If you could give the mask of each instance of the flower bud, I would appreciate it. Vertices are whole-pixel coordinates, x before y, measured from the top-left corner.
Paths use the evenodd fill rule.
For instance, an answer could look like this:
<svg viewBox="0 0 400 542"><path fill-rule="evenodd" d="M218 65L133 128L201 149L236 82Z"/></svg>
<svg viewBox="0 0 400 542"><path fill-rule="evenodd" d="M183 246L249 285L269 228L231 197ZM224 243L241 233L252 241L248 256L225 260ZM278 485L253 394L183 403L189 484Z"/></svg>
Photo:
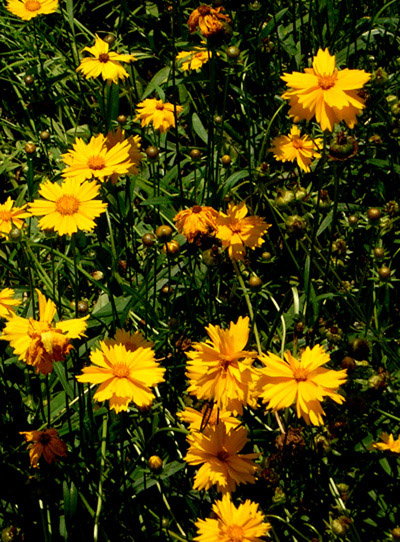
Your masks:
<svg viewBox="0 0 400 542"><path fill-rule="evenodd" d="M149 458L148 463L149 466L152 471L158 471L162 468L163 464L163 460L158 456L156 455L154 455Z"/></svg>

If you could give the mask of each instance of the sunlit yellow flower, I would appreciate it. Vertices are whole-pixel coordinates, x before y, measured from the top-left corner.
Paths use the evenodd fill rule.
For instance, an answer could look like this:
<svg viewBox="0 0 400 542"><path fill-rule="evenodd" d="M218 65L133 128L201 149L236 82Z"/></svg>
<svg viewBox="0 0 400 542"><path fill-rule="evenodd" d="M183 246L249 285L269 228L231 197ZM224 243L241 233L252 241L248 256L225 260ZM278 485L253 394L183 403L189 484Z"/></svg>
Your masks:
<svg viewBox="0 0 400 542"><path fill-rule="evenodd" d="M14 293L15 295L14 289L6 288L0 291L0 318L8 318L14 316L14 307L19 305L21 302L20 300L14 299Z"/></svg>
<svg viewBox="0 0 400 542"><path fill-rule="evenodd" d="M272 148L268 150L274 153L274 158L279 161L285 162L288 161L292 162L296 160L298 165L303 171L308 172L310 171L310 165L313 159L321 156L318 151L321 147L322 143L322 139L319 138L314 140L310 139L306 134L302 136L300 135L300 131L297 126L293 125L290 132L287 136L283 135L274 138L272 142Z"/></svg>
<svg viewBox="0 0 400 542"><path fill-rule="evenodd" d="M212 54L206 48L200 47L195 47L193 51L182 51L175 57L179 67L184 71L191 70L197 70L201 68L205 63L207 63Z"/></svg>
<svg viewBox="0 0 400 542"><path fill-rule="evenodd" d="M89 316L79 319L72 319L52 324L56 313L56 307L52 300L46 300L45 296L37 289L39 309L39 321L32 318L27 319L14 315L7 322L0 339L8 341L20 359L35 367L37 372L47 374L53 371L53 362L64 361L66 356L73 347L70 343L70 339L80 338L86 329Z"/></svg>
<svg viewBox="0 0 400 542"><path fill-rule="evenodd" d="M223 423L228 431L239 426L241 422L238 418L234 417L231 412L221 410L213 404L211 405L207 404L199 411L191 407L187 407L182 411L177 413L177 417L181 419L184 422L189 424L189 429L191 432L200 431L207 433L208 430L214 427L219 423Z"/></svg>
<svg viewBox="0 0 400 542"><path fill-rule="evenodd" d="M120 54L109 51L109 44L103 40L96 34L95 45L91 47L86 47L82 50L88 52L94 57L87 57L82 59L80 64L76 71L81 71L87 79L102 76L103 80L107 80L109 83L113 82L117 84L119 79L123 80L128 77L128 73L120 63L121 62L129 63L137 59L132 55Z"/></svg>
<svg viewBox="0 0 400 542"><path fill-rule="evenodd" d="M248 500L241 504L236 508L232 502L230 494L224 494L221 501L216 501L212 507L214 515L213 519L199 520L195 523L197 530L197 535L193 540L196 542L262 542L260 537L264 537L272 527L269 523L264 523L264 516L258 509L258 504Z"/></svg>
<svg viewBox="0 0 400 542"><path fill-rule="evenodd" d="M103 182L109 176L127 174L134 164L130 157L131 147L131 143L128 138L119 142L114 142L108 149L106 137L100 133L98 136L93 136L87 145L82 139L77 138L72 150L61 156L68 167L63 170L62 175L64 177L76 179L81 182L95 178Z"/></svg>
<svg viewBox="0 0 400 542"><path fill-rule="evenodd" d="M125 330L121 329L117 329L115 335L114 339L105 339L104 342L107 346L111 346L117 344L123 344L128 351L134 351L141 347L144 348L154 348L154 343L145 339L140 331L137 331L133 334Z"/></svg>
<svg viewBox="0 0 400 542"><path fill-rule="evenodd" d="M381 442L377 443L373 443L371 446L372 449L376 449L382 451L389 451L400 455L400 437L396 440L394 440L393 434L389 434L384 431L380 436Z"/></svg>
<svg viewBox="0 0 400 542"><path fill-rule="evenodd" d="M83 374L77 376L78 381L84 383L100 384L94 396L95 401L102 401L109 400L110 408L118 412L128 410L129 403L133 403L140 407L150 406L154 398L151 388L164 381L163 377L165 370L155 361L154 352L151 348L140 347L133 351L128 350L124 345L118 344L107 346L104 342L100 342L100 349L91 352L90 358L93 365L83 368Z"/></svg>
<svg viewBox="0 0 400 542"><path fill-rule="evenodd" d="M118 127L117 131L108 132L105 144L108 150L112 149L116 144L126 141L129 143L128 152L129 159L132 164L128 169L128 173L135 175L138 173L138 165L141 163L142 157L140 150L141 144L141 139L139 135L131 136L125 138L125 131ZM114 172L111 176L111 180L113 184L116 184L119 174Z"/></svg>
<svg viewBox="0 0 400 542"><path fill-rule="evenodd" d="M241 202L238 206L233 203L229 203L228 209L226 214L221 212L217 220L217 228L216 237L221 239L223 247L228 249L229 257L234 260L244 260L246 253L246 247L253 249L260 246L264 243L262 236L270 226L261 218L257 216L247 216L248 210L245 203Z"/></svg>
<svg viewBox="0 0 400 542"><path fill-rule="evenodd" d="M220 423L206 433L195 432L191 434L188 440L190 447L184 459L189 465L202 465L195 476L193 488L199 490L204 489L208 490L213 485L217 484L217 491L225 493L235 491L237 485L255 482L254 475L258 468L252 460L258 457L258 453L238 454L248 441L247 431L243 426L228 432L224 424Z"/></svg>
<svg viewBox="0 0 400 542"><path fill-rule="evenodd" d="M39 193L44 199L35 200L30 206L31 215L39 216L44 215L39 221L39 227L43 229L53 229L60 235L71 235L79 230L92 231L96 225L94 219L106 210L107 204L94 199L98 194L100 187L97 182L84 182L82 185L78 179L66 179L61 185L47 181L40 185Z"/></svg>
<svg viewBox="0 0 400 542"><path fill-rule="evenodd" d="M257 352L244 350L249 338L249 317L239 317L237 323L231 322L229 328L225 330L211 324L205 328L210 338L205 342L193 343L194 350L186 353L189 359L187 365L187 376L189 380L188 392L202 400L215 401L217 407L225 410L241 412L244 405L253 403L253 388L257 377L252 367L253 359L257 356Z"/></svg>
<svg viewBox="0 0 400 542"><path fill-rule="evenodd" d="M58 0L8 0L6 7L8 11L24 20L28 21L37 16L43 14L49 14L53 13L57 10L58 6Z"/></svg>
<svg viewBox="0 0 400 542"><path fill-rule="evenodd" d="M313 67L304 69L305 73L297 72L290 74L286 73L281 77L290 89L281 96L288 100L291 107L289 115L294 118L294 122L304 119L309 120L315 115L317 121L323 130L333 131L334 124L339 123L344 120L349 128L353 128L357 121L356 115L360 113L365 106L364 99L360 97L357 91L370 79L371 75L363 70L344 69L339 72L335 66L335 56L331 56L327 48L325 50L319 49L313 60Z"/></svg>
<svg viewBox="0 0 400 542"><path fill-rule="evenodd" d="M216 222L219 215L218 211L217 211L211 207L196 205L189 209L183 210L176 214L173 220L176 221L176 226L179 233L183 233L189 242L191 243L200 235L206 235L214 233L216 229Z"/></svg>
<svg viewBox="0 0 400 542"><path fill-rule="evenodd" d="M335 371L322 368L324 364L330 361L330 357L321 345L316 345L311 350L308 346L301 356L301 362L294 358L288 350L285 355L285 361L272 353L263 354L258 357L265 366L260 371L258 386L261 391L260 396L264 402L268 402L267 407L276 411L290 406L296 401L297 417L303 417L307 424L322 425L324 412L320 403L325 397L329 397L337 403L342 404L345 400L343 396L339 395L336 391L340 385L347 381L346 370Z"/></svg>
<svg viewBox="0 0 400 542"><path fill-rule="evenodd" d="M6 201L2 204L0 204L0 236L6 237L13 227L21 228L25 222L22 219L32 216L26 210L26 204L21 207L14 207L14 202L9 196Z"/></svg>
<svg viewBox="0 0 400 542"><path fill-rule="evenodd" d="M30 431L20 432L20 434L25 436L25 441L31 443L28 447L31 466L36 468L39 460L42 455L46 462L50 464L55 461L57 457L66 457L67 447L63 441L59 439L57 429L48 429L43 431Z"/></svg>
<svg viewBox="0 0 400 542"><path fill-rule="evenodd" d="M165 132L172 127L175 127L175 119L174 110L176 107L176 113L177 117L182 111L183 107L179 105L174 106L172 103L165 103L161 100L151 98L137 104L136 115L137 113L135 120L141 120L141 126L144 127L153 124L154 129L159 131L161 133Z"/></svg>
<svg viewBox="0 0 400 542"><path fill-rule="evenodd" d="M231 19L225 14L221 13L224 9L223 7L214 8L208 5L203 4L192 12L188 20L188 25L190 32L194 32L198 27L204 37L209 37L219 33L224 29L224 23L230 23Z"/></svg>

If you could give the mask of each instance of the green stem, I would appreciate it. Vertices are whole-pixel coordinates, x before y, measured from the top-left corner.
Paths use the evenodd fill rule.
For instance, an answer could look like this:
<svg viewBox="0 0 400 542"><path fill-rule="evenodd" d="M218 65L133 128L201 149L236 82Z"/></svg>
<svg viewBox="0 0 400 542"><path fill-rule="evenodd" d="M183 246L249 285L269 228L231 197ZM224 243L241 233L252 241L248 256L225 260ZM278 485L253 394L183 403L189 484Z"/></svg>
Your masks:
<svg viewBox="0 0 400 542"><path fill-rule="evenodd" d="M108 427L108 413L103 415L102 433L101 442L101 454L100 471L100 475L98 487L98 494L97 505L94 520L93 540L96 542L98 541L98 532L100 516L102 508L103 498L103 484L105 476L104 475L104 471L106 456L107 433Z"/></svg>

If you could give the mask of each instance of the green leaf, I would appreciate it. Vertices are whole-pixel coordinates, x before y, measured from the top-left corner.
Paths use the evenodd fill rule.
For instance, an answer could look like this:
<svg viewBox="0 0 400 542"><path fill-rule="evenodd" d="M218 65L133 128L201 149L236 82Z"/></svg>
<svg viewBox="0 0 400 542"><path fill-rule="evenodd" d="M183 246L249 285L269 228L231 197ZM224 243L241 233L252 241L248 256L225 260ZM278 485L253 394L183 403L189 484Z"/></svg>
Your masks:
<svg viewBox="0 0 400 542"><path fill-rule="evenodd" d="M195 132L200 138L203 142L207 144L208 142L208 134L201 121L197 113L193 113L192 118L192 120L193 128Z"/></svg>
<svg viewBox="0 0 400 542"><path fill-rule="evenodd" d="M156 90L156 88L167 82L171 71L171 68L167 66L158 71L153 77L142 95L141 100L143 100Z"/></svg>

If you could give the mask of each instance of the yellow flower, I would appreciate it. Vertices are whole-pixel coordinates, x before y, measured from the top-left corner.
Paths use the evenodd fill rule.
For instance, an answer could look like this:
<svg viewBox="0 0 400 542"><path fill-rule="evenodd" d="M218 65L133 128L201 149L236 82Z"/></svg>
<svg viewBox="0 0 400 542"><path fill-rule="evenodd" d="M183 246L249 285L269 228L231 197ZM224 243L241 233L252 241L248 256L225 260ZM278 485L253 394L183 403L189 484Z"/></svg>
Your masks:
<svg viewBox="0 0 400 542"><path fill-rule="evenodd" d="M261 537L265 537L272 526L268 523L264 523L264 516L258 509L258 504L248 500L241 504L236 508L232 502L230 494L224 494L221 501L216 501L212 507L214 518L203 520L199 519L195 524L197 528L197 536L194 538L194 542L261 542Z"/></svg>
<svg viewBox="0 0 400 542"><path fill-rule="evenodd" d="M105 143L107 150L111 150L117 144L122 142L127 141L129 145L128 148L128 153L129 159L132 165L128 168L128 173L134 175L138 174L138 165L141 163L142 157L140 150L141 144L141 139L139 135L131 136L125 138L125 131L118 127L117 131L108 132L107 137ZM111 176L111 183L116 184L119 174L114 172Z"/></svg>
<svg viewBox="0 0 400 542"><path fill-rule="evenodd" d="M81 182L95 178L104 181L106 177L127 174L132 166L134 165L130 158L131 143L128 139L113 143L108 149L107 145L107 141L104 135L100 134L97 137L93 136L87 145L82 139L77 138L72 150L67 153L62 155L64 162L69 166L63 170L62 175L64 177L76 179Z"/></svg>
<svg viewBox="0 0 400 542"><path fill-rule="evenodd" d="M225 14L221 13L224 9L223 7L214 8L208 5L203 4L192 12L188 20L188 26L191 33L195 31L198 26L199 26L201 32L204 37L209 37L219 33L224 29L224 23L230 23L231 19Z"/></svg>
<svg viewBox="0 0 400 542"><path fill-rule="evenodd" d="M125 330L121 329L117 329L115 335L114 339L105 339L104 342L107 346L112 346L116 344L123 344L128 351L134 351L141 347L144 348L150 348L154 347L154 343L145 339L140 331L137 331L133 334Z"/></svg>
<svg viewBox="0 0 400 542"><path fill-rule="evenodd" d="M317 121L323 130L333 131L334 124L339 123L344 120L349 128L353 128L357 121L356 115L360 113L365 106L364 101L357 92L370 79L371 75L363 70L346 69L338 71L335 65L335 56L331 56L327 48L325 50L319 49L313 60L313 67L304 69L305 73L295 72L291 74L286 73L281 77L287 84L290 89L281 96L288 100L291 107L289 115L294 118L294 122L304 119L309 120L315 115Z"/></svg>
<svg viewBox="0 0 400 542"><path fill-rule="evenodd" d="M57 10L58 6L58 0L8 0L6 7L8 11L24 20L28 21L37 16L43 14L48 14L53 13Z"/></svg>
<svg viewBox="0 0 400 542"><path fill-rule="evenodd" d="M301 356L301 361L296 360L288 350L285 355L285 361L272 353L263 354L258 357L266 367L259 370L260 378L258 385L263 402L268 402L267 407L275 411L290 407L296 400L297 416L305 420L307 424L322 425L323 421L322 417L325 413L322 408L320 403L326 395L340 405L345 401L344 397L336 393L337 388L346 381L347 370L334 371L320 367L330 361L330 357L321 345L316 345L311 350L308 346Z"/></svg>
<svg viewBox="0 0 400 542"><path fill-rule="evenodd" d="M189 384L188 392L203 400L215 401L217 407L223 410L242 412L242 405L253 403L253 390L256 378L256 374L252 367L252 361L257 356L256 352L244 350L249 338L249 317L239 317L237 323L231 322L229 328L225 330L211 324L205 328L210 338L207 342L193 343L194 350L186 353L188 358L187 373Z"/></svg>
<svg viewBox="0 0 400 542"><path fill-rule="evenodd" d="M82 50L88 52L94 57L87 57L82 59L80 64L76 71L79 72L80 70L87 79L102 76L103 80L107 80L109 83L113 82L117 85L119 79L123 80L128 77L128 73L120 63L121 62L129 63L136 60L135 56L128 54L129 55L115 53L109 51L109 44L103 40L96 34L95 45L92 47L86 47Z"/></svg>
<svg viewBox="0 0 400 542"><path fill-rule="evenodd" d="M193 243L197 236L213 234L216 229L216 223L219 213L211 207L195 205L192 208L181 211L175 215L173 220L176 221L176 226L179 233L183 233L189 242Z"/></svg>
<svg viewBox="0 0 400 542"><path fill-rule="evenodd" d="M175 127L174 105L170 103L165 103L161 100L153 99L146 99L138 104L137 105L136 116L135 120L141 120L141 126L144 127L152 123L155 130L157 130L162 134L172 127ZM177 117L182 112L183 107L179 105L175 105Z"/></svg>
<svg viewBox="0 0 400 542"><path fill-rule="evenodd" d="M376 449L382 451L389 451L395 453L400 454L400 437L396 440L394 440L393 434L389 434L384 432L380 435L380 439L384 442L374 443L371 445L372 449Z"/></svg>
<svg viewBox="0 0 400 542"><path fill-rule="evenodd" d="M270 226L261 218L257 216L250 216L246 217L248 211L246 203L242 202L238 205L229 202L227 213L220 213L217 222L217 228L216 237L220 239L224 248L228 247L228 254L231 259L243 261L246 253L246 247L253 249L260 246L264 243L262 236Z"/></svg>
<svg viewBox="0 0 400 542"><path fill-rule="evenodd" d="M46 462L50 464L55 461L57 457L66 457L67 447L65 443L59 439L57 430L53 429L48 429L43 431L30 431L20 432L21 435L24 435L25 441L31 443L28 447L31 466L36 468L39 460L42 455Z"/></svg>
<svg viewBox="0 0 400 542"><path fill-rule="evenodd" d="M9 196L4 204L0 204L0 236L6 237L13 227L21 228L24 222L22 219L32 216L25 210L27 205L20 207L14 207L14 202Z"/></svg>
<svg viewBox="0 0 400 542"><path fill-rule="evenodd" d="M235 491L237 485L255 482L254 475L258 468L252 460L258 457L258 453L238 454L248 441L247 436L247 431L243 426L228 432L224 424L220 423L206 434L198 432L191 434L188 440L190 446L187 454L184 459L189 465L202 465L195 476L193 488L199 490L204 489L208 490L213 485L217 484L217 491L225 493Z"/></svg>
<svg viewBox="0 0 400 542"><path fill-rule="evenodd" d="M14 293L15 295L14 289L6 288L0 291L0 318L11 318L14 314L14 307L20 304L21 302L20 300L14 299Z"/></svg>
<svg viewBox="0 0 400 542"><path fill-rule="evenodd" d="M150 388L164 381L163 377L165 370L155 361L154 352L151 348L140 347L133 351L128 350L124 345L118 344L107 346L104 342L100 342L100 350L91 351L90 358L93 364L83 369L83 374L76 377L79 382L85 383L100 384L94 396L95 401L102 401L109 400L110 408L118 412L128 410L129 403L133 402L139 407L151 406L154 396Z"/></svg>
<svg viewBox="0 0 400 542"><path fill-rule="evenodd" d="M175 57L179 67L180 62L181 63L180 67L183 71L192 70L198 70L206 63L212 55L211 51L210 54L206 48L199 47L195 47L193 51L182 51Z"/></svg>
<svg viewBox="0 0 400 542"><path fill-rule="evenodd" d="M55 304L50 300L46 300L45 296L37 289L39 312L39 320L35 320L32 317L28 319L13 315L6 324L0 339L8 341L13 349L15 354L19 355L19 359L35 367L37 372L47 374L53 371L53 362L64 361L66 356L73 347L70 343L70 339L80 338L86 329L89 316L79 319L72 319L52 324L56 311Z"/></svg>
<svg viewBox="0 0 400 542"><path fill-rule="evenodd" d="M96 182L84 182L82 185L78 179L68 179L60 185L47 181L41 184L39 192L45 199L36 200L30 204L30 210L33 215L43 216L39 221L40 228L45 229L53 229L60 235L71 235L79 230L92 231L96 225L94 219L106 210L107 204L95 199L99 191L100 187Z"/></svg>
<svg viewBox="0 0 400 542"><path fill-rule="evenodd" d="M242 422L237 418L233 417L231 412L221 410L213 404L211 406L207 403L200 412L191 407L187 407L176 415L184 422L189 424L189 429L191 432L200 431L206 433L220 422L224 423L227 430L228 431L239 426Z"/></svg>
<svg viewBox="0 0 400 542"><path fill-rule="evenodd" d="M272 148L268 150L274 153L274 158L278 161L284 162L288 161L292 162L296 160L298 165L303 171L308 172L310 171L310 164L314 158L320 158L321 155L317 152L321 147L322 143L322 139L319 138L315 140L309 139L307 135L300 136L300 131L297 126L293 125L290 132L287 136L283 135L274 138L272 142Z"/></svg>

